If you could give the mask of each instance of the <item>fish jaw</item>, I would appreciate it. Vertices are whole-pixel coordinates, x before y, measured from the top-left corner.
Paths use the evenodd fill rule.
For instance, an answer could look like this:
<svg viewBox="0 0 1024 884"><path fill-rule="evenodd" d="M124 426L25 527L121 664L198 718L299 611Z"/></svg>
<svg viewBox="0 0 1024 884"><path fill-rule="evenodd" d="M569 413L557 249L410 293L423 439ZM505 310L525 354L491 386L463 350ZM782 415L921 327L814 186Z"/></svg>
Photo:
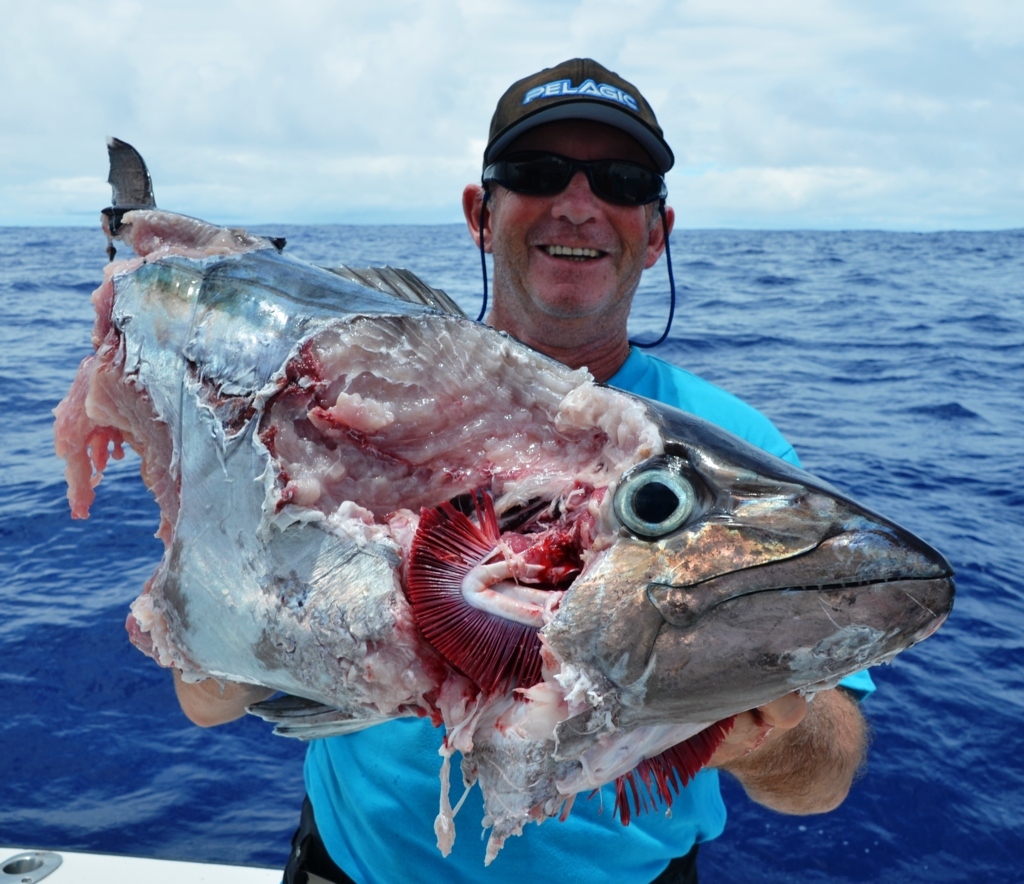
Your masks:
<svg viewBox="0 0 1024 884"><path fill-rule="evenodd" d="M683 526L658 539L638 538L621 525L616 540L568 590L541 635L565 672L575 672L591 697L584 710L555 727L560 754L567 757L609 733L656 723L718 721L794 692L832 686L846 675L887 660L933 633L949 615L955 595L951 567L940 554L901 527L856 504L831 486L689 415L652 404L651 413L663 430L665 450L695 489L695 512Z"/></svg>

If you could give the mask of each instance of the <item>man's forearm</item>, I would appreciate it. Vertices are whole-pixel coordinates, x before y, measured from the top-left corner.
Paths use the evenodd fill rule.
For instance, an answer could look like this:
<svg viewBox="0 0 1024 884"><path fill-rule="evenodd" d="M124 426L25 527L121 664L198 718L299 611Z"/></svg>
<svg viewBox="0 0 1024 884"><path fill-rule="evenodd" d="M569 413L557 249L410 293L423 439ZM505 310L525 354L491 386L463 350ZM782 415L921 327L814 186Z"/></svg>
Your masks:
<svg viewBox="0 0 1024 884"><path fill-rule="evenodd" d="M843 691L835 689L821 692L808 704L806 714L800 724L789 730L777 729L768 734L760 748L721 766L739 780L752 800L779 812L793 814L823 813L835 809L846 798L855 775L864 759L867 741L867 727L856 702Z"/></svg>

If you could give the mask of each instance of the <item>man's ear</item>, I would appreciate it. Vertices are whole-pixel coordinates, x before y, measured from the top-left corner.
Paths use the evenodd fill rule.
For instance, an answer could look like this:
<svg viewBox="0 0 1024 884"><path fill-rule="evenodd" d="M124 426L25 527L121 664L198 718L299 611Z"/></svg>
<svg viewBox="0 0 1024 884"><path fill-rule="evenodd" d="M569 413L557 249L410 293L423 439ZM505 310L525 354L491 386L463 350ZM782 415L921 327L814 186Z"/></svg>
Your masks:
<svg viewBox="0 0 1024 884"><path fill-rule="evenodd" d="M648 269L654 265L660 257L665 248L666 230L670 234L674 225L674 210L667 204L664 208L664 223L660 216L661 212L654 210L649 232L649 239L646 252L644 269Z"/></svg>
<svg viewBox="0 0 1024 884"><path fill-rule="evenodd" d="M483 208L485 191L480 184L469 184L464 189L462 202L464 214L469 231L479 249L480 245L480 237L483 236L483 247L485 252L490 253L491 249L490 212L485 212L483 218L483 229L481 233L481 213Z"/></svg>

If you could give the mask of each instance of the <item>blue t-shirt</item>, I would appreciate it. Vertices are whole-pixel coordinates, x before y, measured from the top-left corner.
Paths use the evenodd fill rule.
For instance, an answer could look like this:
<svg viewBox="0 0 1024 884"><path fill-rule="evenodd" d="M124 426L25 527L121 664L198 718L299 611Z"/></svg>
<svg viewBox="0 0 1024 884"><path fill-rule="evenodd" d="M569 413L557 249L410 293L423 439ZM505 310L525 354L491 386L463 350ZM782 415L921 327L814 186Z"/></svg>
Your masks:
<svg viewBox="0 0 1024 884"><path fill-rule="evenodd" d="M349 735L312 741L305 762L305 782L320 834L333 860L358 883L408 880L436 880L448 882L511 881L522 883L552 880L647 884L661 873L672 858L688 853L694 844L718 837L727 819L720 793L717 770L702 770L674 801L670 812L639 813L624 827L614 812L614 785L608 785L592 798L580 793L567 819L527 825L522 836L509 838L489 868L483 865L487 835L477 828L484 815L481 791L474 787L456 819L457 836L451 855L445 859L437 849L432 824L438 810L441 731L423 719L401 719ZM779 457L799 466L797 454L770 421L748 404L696 376L634 348L609 385L681 408L711 421ZM458 755L452 761L452 803L462 795ZM873 688L866 672L843 682L866 693Z"/></svg>

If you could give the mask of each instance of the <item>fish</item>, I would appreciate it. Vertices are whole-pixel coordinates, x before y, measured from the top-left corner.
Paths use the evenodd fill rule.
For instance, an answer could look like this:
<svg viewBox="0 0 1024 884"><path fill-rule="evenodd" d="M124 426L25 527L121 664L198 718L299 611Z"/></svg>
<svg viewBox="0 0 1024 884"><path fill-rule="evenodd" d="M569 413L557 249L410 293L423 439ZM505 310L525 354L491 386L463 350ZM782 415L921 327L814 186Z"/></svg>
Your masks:
<svg viewBox="0 0 1024 884"><path fill-rule="evenodd" d="M667 807L723 740L735 716L798 690L810 698L856 671L888 661L934 633L951 613L955 591L952 567L936 549L831 485L691 414L599 384L585 369L571 369L464 315L443 293L421 284L394 286L382 272L335 272L289 256L284 241L158 209L146 164L132 146L113 138L108 144L114 200L101 217L111 260L95 293L92 347L55 414L56 452L64 461L72 517L86 518L108 460L136 450L143 480L158 503L163 556L130 609L126 624L131 643L190 682L209 678L267 686L280 694L251 708L283 735L306 740L341 735L405 716L425 717L439 728L441 810L433 823L441 851L451 850L456 812L449 799L451 759L460 753L463 782L483 792L488 864L526 824L569 814L575 796L614 782L622 823L647 808ZM134 253L116 261L115 240Z"/></svg>

